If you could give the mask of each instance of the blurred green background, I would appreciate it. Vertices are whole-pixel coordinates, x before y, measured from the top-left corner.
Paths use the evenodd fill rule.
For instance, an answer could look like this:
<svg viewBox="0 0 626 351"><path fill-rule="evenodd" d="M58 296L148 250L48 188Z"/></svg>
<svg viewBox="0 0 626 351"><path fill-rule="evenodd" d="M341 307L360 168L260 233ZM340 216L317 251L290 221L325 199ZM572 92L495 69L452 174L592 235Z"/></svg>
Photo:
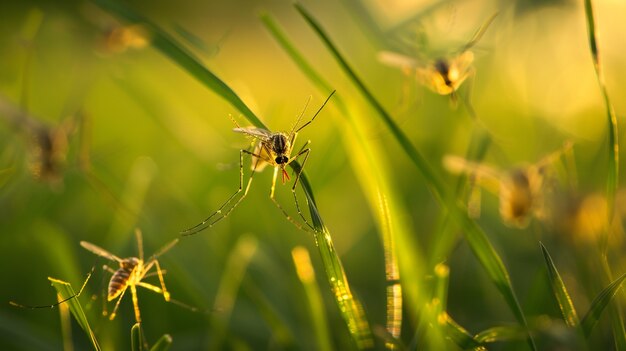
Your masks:
<svg viewBox="0 0 626 351"><path fill-rule="evenodd" d="M21 108L29 117L51 126L68 125L68 149L56 181L36 179L30 170L37 159L36 146L24 123L14 123L6 112L0 118L0 277L0 350L56 350L64 347L58 309L27 310L9 306L9 300L33 306L55 302L55 293L47 281L48 276L68 281L77 290L93 265L97 270L80 298L103 349L128 349L134 317L129 293L124 299L114 322L101 315L101 294L109 276L98 268L106 262L78 246L81 240L92 242L123 258L137 255L134 227L143 230L147 256L214 211L238 186L238 149L249 147L249 140L233 132L229 114L241 125L248 125L240 113L152 47L116 49L106 34L121 24L94 4L81 2L7 1L0 3L0 100ZM435 95L396 68L383 65L375 58L402 23L401 30L413 30L434 49L452 51L462 46L491 14L500 13L474 50L475 58L471 97L476 114L495 140L485 161L500 169L537 161L570 139L574 144L579 196L605 191L607 117L588 50L584 13L581 1L345 1L305 1L358 73L452 190L458 177L445 172L440 161L445 154L465 155L475 123L462 106L453 108L449 97ZM163 301L159 295L140 288L139 300L146 336L150 344L166 332L173 336L173 350L207 349L224 329L223 347L234 349L316 349L311 320L291 256L294 246L305 246L310 253L324 301L333 344L336 349L354 348L330 292L313 238L291 225L269 199L271 170L256 175L249 195L231 215L209 230L184 239L160 259L172 297L208 312L195 313ZM259 13L270 13L285 29L292 40L354 110L365 116L374 114L289 1L236 1L129 1L124 4L152 20L190 47L214 73L229 84L271 130L289 130L309 96L313 96L303 119L310 118L326 98L304 76L259 21ZM323 218L332 235L354 294L361 300L371 326L384 326L386 309L384 255L379 233L358 178L367 176L352 166L353 155L340 140L347 131L332 98L315 121L300 133L297 147L310 138L312 151L305 167ZM509 228L499 219L497 197L484 191L480 223L511 273L514 288L529 319L558 319L558 309L549 292L538 239L548 246L581 315L598 291L589 281L595 266L580 247L558 236L557 229L534 219L526 229ZM446 262L450 269L449 314L473 333L495 325L514 324L515 319L464 241L460 240ZM362 117L368 141L383 146L389 173L417 242L414 254L425 255L438 239L440 209L421 177L378 119ZM621 1L595 1L602 62L608 90L618 116L623 116L626 77L624 41L626 5ZM227 263L242 236L258 244L234 294L232 312L215 300L222 282L235 278ZM288 212L297 216L290 189L292 183L277 184L277 196ZM610 261L615 275L625 272L620 241L612 242ZM592 334L601 345L612 345L607 317ZM89 349L88 339L74 323L72 339L76 350ZM406 317L402 340L410 345L417 323Z"/></svg>

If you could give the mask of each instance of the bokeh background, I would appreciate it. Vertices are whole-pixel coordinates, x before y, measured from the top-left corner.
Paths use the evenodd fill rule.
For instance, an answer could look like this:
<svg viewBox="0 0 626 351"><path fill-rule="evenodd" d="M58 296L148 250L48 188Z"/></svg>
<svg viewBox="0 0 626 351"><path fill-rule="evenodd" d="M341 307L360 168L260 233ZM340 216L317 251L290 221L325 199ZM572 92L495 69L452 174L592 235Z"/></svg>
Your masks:
<svg viewBox="0 0 626 351"><path fill-rule="evenodd" d="M229 114L242 125L249 125L238 111L150 46L124 47L106 35L122 24L90 2L5 1L0 4L0 102L20 108L31 120L67 131L67 145L60 168L45 180L31 172L38 159L37 145L26 122L15 122L10 113L0 113L0 271L0 350L56 350L64 348L58 309L23 310L7 304L11 300L30 305L53 303L56 296L46 277L64 279L78 289L93 265L97 269L80 299L104 349L128 349L134 316L130 296L124 297L114 322L101 315L101 293L109 276L99 269L105 262L79 246L81 240L92 242L121 257L136 256L135 227L142 229L147 256L214 211L238 186L238 150L249 146L250 140L233 132ZM476 123L462 106L453 106L449 97L434 94L398 69L378 62L376 54L403 34L420 38L413 49L452 52L462 46L493 12L499 15L473 50L476 74L471 83L471 101L479 119L495 140L484 161L500 170L537 161L569 140L574 143L576 197L604 193L607 168L607 117L589 53L582 1L308 1L303 3L319 20L370 89L452 190L458 177L444 171L441 161L445 154L464 155ZM160 259L172 297L206 312L191 312L141 288L139 300L147 339L152 343L165 332L173 336L173 350L206 349L222 334L220 349L316 349L309 312L290 252L296 245L308 248L315 270L334 347L342 350L353 346L329 289L312 235L295 229L269 200L271 173L268 169L256 176L249 195L231 215L209 230L184 239ZM412 164L289 1L236 1L128 1L124 3L174 35L235 91L272 130L289 130L311 95L304 119L310 118L325 99L283 51L258 19L260 13L269 13L344 99L370 122L362 126L369 140L384 147L389 173L417 243L415 254L426 255L437 240L442 212ZM361 300L371 326L384 326L386 313L384 256L379 232L359 179L367 175L353 165L354 154L342 143L342 134L349 133L332 99L315 121L300 133L297 147L310 138L311 154L305 166L320 208L355 295ZM526 229L508 228L499 217L497 196L484 191L480 223L507 266L520 301L529 318L557 320L559 314L548 285L538 240L547 244L582 315L599 290L591 282L595 267L583 249L550 225L534 218ZM474 333L492 326L516 323L512 314L463 239L459 241L445 263L450 267L449 313L463 326ZM601 58L607 85L621 128L626 80L624 40L626 5L620 1L595 1ZM625 271L618 234L610 250L610 262L616 275ZM609 321L604 317L592 336L602 345L613 346ZM289 184L277 184L277 197L290 213L296 214ZM77 351L90 348L86 336L73 324L72 342ZM416 329L416 321L405 318L402 341L409 345ZM237 276L237 264L245 262L237 243L254 252ZM572 172L559 172L558 183L572 184ZM216 299L220 292L233 301Z"/></svg>

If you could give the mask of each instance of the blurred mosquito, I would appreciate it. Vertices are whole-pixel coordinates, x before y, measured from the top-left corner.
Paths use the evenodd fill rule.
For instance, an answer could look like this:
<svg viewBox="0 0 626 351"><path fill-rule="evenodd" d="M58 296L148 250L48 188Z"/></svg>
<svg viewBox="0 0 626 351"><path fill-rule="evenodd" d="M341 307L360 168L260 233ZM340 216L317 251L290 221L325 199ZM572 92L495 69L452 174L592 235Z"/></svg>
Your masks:
<svg viewBox="0 0 626 351"><path fill-rule="evenodd" d="M448 155L444 157L443 162L445 168L453 174L467 174L477 183L499 196L499 213L505 224L512 227L523 228L527 226L532 216L539 218L544 218L544 203L546 186L547 168L561 157L565 153L569 153L573 147L572 143L568 142L562 148L546 156L536 163L525 167L520 167L504 172L486 165L472 162L460 157ZM478 215L479 210L474 209L474 206L480 207L480 203L476 204L469 203L468 210ZM473 199L480 201L478 196Z"/></svg>
<svg viewBox="0 0 626 351"><path fill-rule="evenodd" d="M484 34L497 15L497 13L489 18L476 32L470 41L458 50L450 55L443 57L439 57L433 60L428 60L420 55L417 57L411 57L400 53L389 51L380 51L377 58L383 63L392 66L400 68L408 74L415 74L417 81L439 95L450 95L453 101L456 102L456 96L459 88L464 81L474 74L474 70L472 64L474 57L473 53L469 51L480 39Z"/></svg>
<svg viewBox="0 0 626 351"><path fill-rule="evenodd" d="M273 177L269 195L274 204L280 209L288 220L301 230L308 231L289 215L275 198L275 189L277 177L280 171L283 184L290 179L286 167L301 156L303 157L300 169L297 173L292 188L291 188L298 213L305 223L310 229L315 230L301 212L296 193L296 187L309 155L310 149L306 147L310 141L306 142L296 154L292 156L293 147L299 132L314 120L335 92L333 91L309 121L298 127L310 100L308 99L303 110L297 118L292 128L288 133L282 132L272 132L258 127L240 127L233 118L236 127L233 131L244 134L258 141L253 151L242 149L240 153L240 178L238 190L229 197L219 208L200 223L180 233L184 236L193 235L212 226L230 214L248 194L254 174L261 171L268 165L274 167ZM244 172L243 160L244 154L250 155L252 162L252 171L244 190ZM242 195L229 207L230 203L243 191Z"/></svg>

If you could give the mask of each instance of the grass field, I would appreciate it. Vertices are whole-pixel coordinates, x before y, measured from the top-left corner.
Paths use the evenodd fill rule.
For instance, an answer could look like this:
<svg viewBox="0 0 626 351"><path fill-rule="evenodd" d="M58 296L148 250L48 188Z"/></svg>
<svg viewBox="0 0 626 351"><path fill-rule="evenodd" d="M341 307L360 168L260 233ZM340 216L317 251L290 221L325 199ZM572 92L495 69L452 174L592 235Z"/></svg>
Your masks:
<svg viewBox="0 0 626 351"><path fill-rule="evenodd" d="M495 1L242 1L28 1L0 3L0 276L0 350L246 350L250 349L545 350L626 350L624 319L626 264L623 258L626 205L621 149L626 88L624 3L609 0ZM122 259L130 276L114 319L109 319L119 297L107 301L108 283L119 266ZM295 143L281 150L278 131ZM84 286L79 296L51 308L44 307L74 295ZM188 231L213 214L200 232ZM142 234L143 258L138 250L137 228Z"/></svg>

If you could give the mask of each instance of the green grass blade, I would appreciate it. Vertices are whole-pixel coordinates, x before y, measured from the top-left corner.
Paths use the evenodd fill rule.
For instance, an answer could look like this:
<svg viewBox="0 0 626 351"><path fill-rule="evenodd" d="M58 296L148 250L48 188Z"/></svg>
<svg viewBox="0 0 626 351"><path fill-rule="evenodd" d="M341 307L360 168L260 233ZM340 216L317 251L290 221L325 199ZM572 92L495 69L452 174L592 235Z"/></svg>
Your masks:
<svg viewBox="0 0 626 351"><path fill-rule="evenodd" d="M212 72L202 64L198 58L181 44L176 39L152 22L116 1L104 0L93 0L96 4L105 10L131 23L141 24L149 32L153 47L169 58L212 91L220 96L232 105L244 115L254 126L265 129L268 129L258 117L248 107L231 88Z"/></svg>
<svg viewBox="0 0 626 351"><path fill-rule="evenodd" d="M570 296L558 272L550 255L544 245L540 241L540 246L545 260L552 289L559 306L563 319L568 326L574 328L579 325L579 319Z"/></svg>
<svg viewBox="0 0 626 351"><path fill-rule="evenodd" d="M445 327L447 337L463 350L471 349L476 350L480 350L482 351L486 350L479 341L472 336L469 332L456 322L446 313L443 318L445 318Z"/></svg>
<svg viewBox="0 0 626 351"><path fill-rule="evenodd" d="M609 98L600 61L597 40L595 18L591 0L584 0L585 13L587 25L589 45L596 75L603 97L607 112L609 138L608 151L609 159L607 183L608 218L609 224L613 217L615 196L618 186L619 166L619 153L618 126L615 112Z"/></svg>
<svg viewBox="0 0 626 351"><path fill-rule="evenodd" d="M150 350L151 351L165 351L169 350L171 346L173 341L171 336L168 334L164 334L153 346Z"/></svg>
<svg viewBox="0 0 626 351"><path fill-rule="evenodd" d="M144 351L143 339L143 335L140 323L137 323L132 326L131 331L131 350L134 351Z"/></svg>
<svg viewBox="0 0 626 351"><path fill-rule="evenodd" d="M331 236L328 230L324 225L318 211L310 184L303 171L300 182L306 197L315 231L314 235L316 244L318 248L333 295L350 333L356 345L359 349L369 348L373 346L373 341L370 328L361 303L353 296L342 265L338 255L334 248ZM297 161L294 161L289 164L296 173L301 172L301 167Z"/></svg>
<svg viewBox="0 0 626 351"><path fill-rule="evenodd" d="M618 278L598 294L591 304L590 308L581 321L581 326L586 337L589 336L593 328L598 321L603 311L607 306L618 291L626 277L626 273Z"/></svg>
<svg viewBox="0 0 626 351"><path fill-rule="evenodd" d="M526 336L526 330L517 326L497 326L485 330L476 335L475 338L478 342L483 343L503 342L506 341L523 340Z"/></svg>
<svg viewBox="0 0 626 351"><path fill-rule="evenodd" d="M292 250L292 256L298 277L303 285L308 303L309 309L313 323L313 332L316 336L317 344L315 349L320 350L332 350L332 344L330 338L327 320L324 310L324 306L322 296L315 278L315 274L314 269L311 263L308 251L303 247L297 247Z"/></svg>
<svg viewBox="0 0 626 351"><path fill-rule="evenodd" d="M369 90L344 58L325 32L317 22L298 2L293 5L326 46L345 73L377 112L387 127L425 179L427 184L435 196L449 211L452 217L459 222L474 253L488 273L494 283L504 297L519 323L527 327L525 318L511 284L508 272L503 263L483 231L468 217L463 205L451 199L447 193L443 183L428 163L398 126L380 103ZM528 339L531 349L537 349L529 332Z"/></svg>
<svg viewBox="0 0 626 351"><path fill-rule="evenodd" d="M101 350L93 331L91 328L84 312L78 298L72 298L64 302L69 305L70 311L79 325L87 335L95 351L96 350ZM49 280L60 296L62 300L75 296L76 294L70 284L64 281L49 277Z"/></svg>

